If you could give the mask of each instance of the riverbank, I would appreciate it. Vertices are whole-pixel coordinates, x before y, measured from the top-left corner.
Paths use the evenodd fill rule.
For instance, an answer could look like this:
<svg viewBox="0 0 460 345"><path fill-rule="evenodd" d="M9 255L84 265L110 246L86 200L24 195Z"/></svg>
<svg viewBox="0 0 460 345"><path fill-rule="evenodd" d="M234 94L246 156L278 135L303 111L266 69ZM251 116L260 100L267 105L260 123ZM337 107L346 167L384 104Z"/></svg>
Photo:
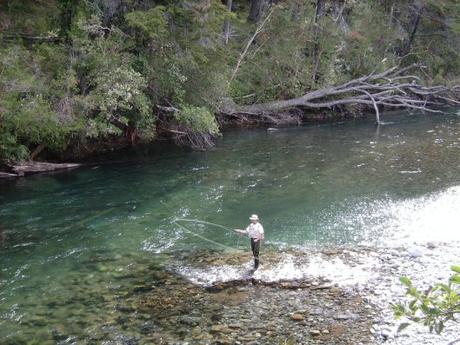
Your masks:
<svg viewBox="0 0 460 345"><path fill-rule="evenodd" d="M160 133L158 138L152 143L134 143L127 137L123 140L119 138L113 138L113 141L108 140L101 142L88 142L84 145L78 145L78 148L69 148L58 154L47 155L45 150L42 158L47 161L3 161L0 165L0 179L4 178L8 179L42 173L47 173L72 169L85 165L91 166L123 160L129 160L133 157L140 157L148 155L156 155L166 153L163 151L191 151L192 148L174 142L174 133L165 131ZM368 108L362 107L356 112L343 112L321 111L307 113L295 111L285 115L285 120L275 123L271 121L267 122L265 118L245 118L243 122L240 118L233 118L229 120L220 119L224 136L229 132L241 130L263 130L271 133L281 130L300 127L313 128L317 126L332 126L350 123L356 120L356 124L371 122L375 123L375 115L369 112ZM395 119L394 114L400 113L396 111L388 111L381 114L383 124L393 124L393 122L386 123L385 119L389 117ZM444 114L448 117L459 112L458 108L447 108ZM222 139L214 138L215 143ZM376 128L383 128L383 126L376 126ZM443 115L430 115L434 117Z"/></svg>
<svg viewBox="0 0 460 345"><path fill-rule="evenodd" d="M150 153L156 153L167 144L169 148L185 146L174 142L174 134L167 130L160 131L155 141L151 143L135 143L127 136L124 141L120 138L98 142L88 141L85 145L81 144L76 147L69 147L62 152L49 154L45 148L40 157L46 161L33 160L19 161L12 160L0 162L0 178L12 178L73 169L86 165L94 165L105 162L116 161L120 159L129 159L133 154L139 156L139 152ZM359 119L372 118L371 114L362 111L357 113L345 112L336 113L332 112L294 112L290 115L286 114L285 120L280 119L277 123L267 121L263 118L248 118L243 121L241 118L219 119L223 136L228 131L247 129L265 129L269 131L292 127L334 124ZM215 137L214 141L220 140Z"/></svg>

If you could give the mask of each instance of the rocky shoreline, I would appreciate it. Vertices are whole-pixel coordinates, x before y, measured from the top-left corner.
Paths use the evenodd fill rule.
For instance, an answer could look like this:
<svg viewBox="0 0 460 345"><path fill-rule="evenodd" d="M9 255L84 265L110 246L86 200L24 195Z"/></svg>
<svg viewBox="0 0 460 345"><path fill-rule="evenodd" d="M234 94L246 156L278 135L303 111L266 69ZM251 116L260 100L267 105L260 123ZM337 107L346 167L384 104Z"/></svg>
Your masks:
<svg viewBox="0 0 460 345"><path fill-rule="evenodd" d="M305 328L297 331L304 338L295 338L293 343L350 344L393 344L397 345L420 344L446 344L458 338L460 327L452 322L441 335L429 333L426 327L419 325L413 325L399 334L397 330L402 320L395 320L390 304L405 300L405 289L399 281L400 276L410 276L418 287L425 288L437 282L446 280L450 273L449 267L458 260L459 243L437 243L429 242L418 245L414 244L402 247L392 247L378 248L362 246L351 248L333 248L304 251L291 249L264 253L265 264L251 276L246 277L231 270L232 266L249 268L251 263L249 254L238 254L218 255L214 259L216 270L213 270L213 258L198 255L193 259L187 260L188 267L176 266L175 271L212 291L221 291L243 287L260 291L268 287L278 290L280 294L297 299L293 305L298 305L298 312L285 306L284 310L288 312L292 319L300 321ZM281 315L265 312L266 319L282 319ZM346 329L337 339L331 337L337 328ZM272 305L270 300L264 300L260 298L262 305ZM283 326L291 331L288 324ZM281 303L275 299L275 305ZM264 343L262 338L259 343ZM307 328L309 333L305 334Z"/></svg>
<svg viewBox="0 0 460 345"><path fill-rule="evenodd" d="M458 332L458 328L452 327L442 336L432 335L424 328L410 327L408 332L399 335L395 331L400 321L394 321L389 303L404 297L404 290L397 278L410 271L414 280L426 285L443 277L443 267L448 275L447 261L451 263L459 248L451 245L431 244L415 248L371 248L367 247L322 249L305 251L290 249L265 249L261 268L255 272L250 272L251 258L247 252L238 251L222 252L207 250L169 254L152 254L114 255L102 252L83 261L80 266L62 281L62 293L44 293L41 301L24 299L23 304L15 308L24 310L19 320L20 332L4 334L4 344L30 344L31 337L41 344L94 344L115 345L158 344L162 345L209 344L394 344L444 344ZM8 330L13 321L1 331ZM429 274L436 269L438 274Z"/></svg>

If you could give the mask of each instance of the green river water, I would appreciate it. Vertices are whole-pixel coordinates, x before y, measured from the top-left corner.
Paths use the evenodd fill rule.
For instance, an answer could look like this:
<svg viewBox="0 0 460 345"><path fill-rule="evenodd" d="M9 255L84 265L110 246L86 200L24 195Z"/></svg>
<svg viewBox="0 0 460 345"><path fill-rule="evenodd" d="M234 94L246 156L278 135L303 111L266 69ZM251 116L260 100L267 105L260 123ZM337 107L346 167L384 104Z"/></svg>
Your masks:
<svg viewBox="0 0 460 345"><path fill-rule="evenodd" d="M0 244L0 344L55 343L47 318L68 322L72 334L85 334L101 320L86 320L86 324L78 324L75 309L84 305L95 314L103 312L97 298L110 298L110 288L121 277L103 278L106 269L96 264L106 258L148 265L162 255L214 245L173 224L175 218L192 218L240 228L247 225L249 214L258 213L265 228L267 244L273 247L290 246L306 247L362 243L379 246L422 240L459 240L457 225L460 221L460 119L455 109L444 115L393 113L384 115L384 121L394 123L376 128L372 119L317 126L289 127L272 132L262 129L228 131L209 152L195 152L170 146L166 152L132 156L122 162L100 164L57 174L36 176L0 182L0 222L5 238ZM185 224L191 232L233 248L246 244L227 231L215 227ZM94 300L77 301L73 299L89 281L98 281L99 296L91 295Z"/></svg>

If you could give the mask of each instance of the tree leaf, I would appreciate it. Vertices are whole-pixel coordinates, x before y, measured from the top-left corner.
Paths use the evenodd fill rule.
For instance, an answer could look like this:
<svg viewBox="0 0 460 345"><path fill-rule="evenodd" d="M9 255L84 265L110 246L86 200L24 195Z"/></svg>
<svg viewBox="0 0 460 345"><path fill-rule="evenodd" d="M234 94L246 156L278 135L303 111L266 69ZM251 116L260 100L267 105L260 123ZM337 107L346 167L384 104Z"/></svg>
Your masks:
<svg viewBox="0 0 460 345"><path fill-rule="evenodd" d="M392 304L392 308L395 316L395 318L399 318L405 314L406 313L405 306L401 304Z"/></svg>
<svg viewBox="0 0 460 345"><path fill-rule="evenodd" d="M451 270L455 272L460 274L460 266L453 265L452 267L451 265Z"/></svg>
<svg viewBox="0 0 460 345"><path fill-rule="evenodd" d="M410 325L409 323L401 323L398 328L397 331L398 333L402 331Z"/></svg>
<svg viewBox="0 0 460 345"><path fill-rule="evenodd" d="M460 284L460 275L456 275L458 274L454 275L449 278L450 282L457 284Z"/></svg>
<svg viewBox="0 0 460 345"><path fill-rule="evenodd" d="M405 286L410 287L412 286L412 282L411 281L408 277L403 276L399 278L400 282L405 285Z"/></svg>
<svg viewBox="0 0 460 345"><path fill-rule="evenodd" d="M409 309L413 312L414 312L419 308L416 306L417 300L414 300L410 302L409 305Z"/></svg>

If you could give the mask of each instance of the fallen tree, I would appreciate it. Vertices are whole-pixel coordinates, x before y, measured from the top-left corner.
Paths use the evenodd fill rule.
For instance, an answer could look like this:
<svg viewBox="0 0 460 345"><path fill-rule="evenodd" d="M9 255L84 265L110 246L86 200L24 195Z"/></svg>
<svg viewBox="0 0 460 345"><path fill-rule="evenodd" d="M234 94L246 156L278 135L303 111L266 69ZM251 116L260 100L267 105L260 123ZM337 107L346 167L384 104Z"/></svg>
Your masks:
<svg viewBox="0 0 460 345"><path fill-rule="evenodd" d="M410 73L416 69L420 69L424 67L415 64L405 67L395 66L379 73L374 73L334 86L330 86L306 93L302 96L290 99L274 101L263 103L244 105L238 105L231 99L224 100L220 109L220 114L237 117L253 116L270 120L287 110L296 108L301 109L329 109L349 105L364 105L374 109L376 117L376 123L380 125L380 108L399 108L414 109L435 112L442 112L435 107L450 104L459 105L460 86L449 88L443 85L435 86L425 86L421 84L421 79L416 75Z"/></svg>

